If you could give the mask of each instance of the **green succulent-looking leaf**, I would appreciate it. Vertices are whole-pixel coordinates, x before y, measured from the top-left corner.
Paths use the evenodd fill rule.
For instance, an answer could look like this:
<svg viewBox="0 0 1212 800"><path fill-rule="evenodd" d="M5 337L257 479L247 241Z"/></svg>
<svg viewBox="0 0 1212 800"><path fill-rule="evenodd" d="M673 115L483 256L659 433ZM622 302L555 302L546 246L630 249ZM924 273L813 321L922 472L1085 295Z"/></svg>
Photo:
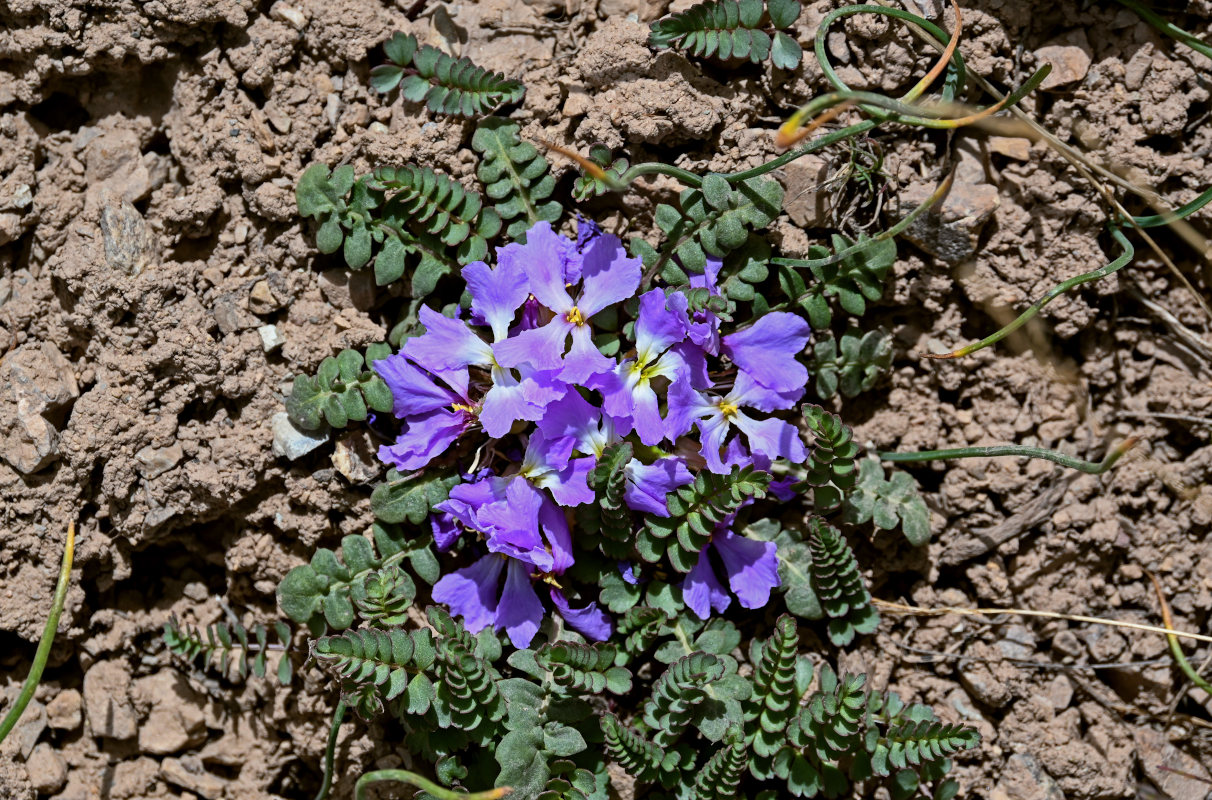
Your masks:
<svg viewBox="0 0 1212 800"><path fill-rule="evenodd" d="M385 569L408 560L417 574L429 583L436 579L437 562L432 549L432 537L428 534L410 540L398 526L377 523L372 527L373 543L363 536L349 535L342 540L340 560L334 551L324 548L316 550L309 564L294 567L278 586L278 601L283 612L294 622L308 625L318 634L326 627L338 631L348 629L355 620L354 585L365 581L372 571Z"/></svg>
<svg viewBox="0 0 1212 800"><path fill-rule="evenodd" d="M746 59L758 64L769 56L779 68L792 68L798 65L802 53L794 39L781 31L774 32L774 42L764 27L785 28L793 24L800 12L800 3L787 0L770 0L768 11L760 0L708 0L652 24L648 43L656 48L677 47L699 57L716 57L722 60Z"/></svg>
<svg viewBox="0 0 1212 800"><path fill-rule="evenodd" d="M784 614L777 620L771 636L763 642L754 638L750 645L750 661L754 667L751 682L754 688L754 694L745 705L745 716L748 724L750 746L755 756L755 764L766 764L785 744L785 731L798 712L799 700L812 678L812 664L806 657L800 656L798 628L794 617Z"/></svg>
<svg viewBox="0 0 1212 800"><path fill-rule="evenodd" d="M556 184L548 162L533 144L520 140L518 123L499 118L481 120L472 138L472 147L481 156L476 175L484 185L486 196L493 202L495 210L506 225L506 234L512 239L518 239L532 226L541 221L556 223L563 212L559 201L551 200Z"/></svg>
<svg viewBox="0 0 1212 800"><path fill-rule="evenodd" d="M806 541L811 557L811 569L814 590L822 606L831 619L828 628L830 639L838 646L848 645L857 633L871 633L878 627L879 619L851 548L838 530L818 517L810 517L807 522L808 530Z"/></svg>
<svg viewBox="0 0 1212 800"><path fill-rule="evenodd" d="M915 546L922 546L930 540L930 514L912 476L905 472L894 469L890 479L885 479L884 470L877 456L870 456L859 462L859 475L855 485L845 498L843 516L847 522L858 524L873 522L879 529L892 530L899 526L906 537Z"/></svg>
<svg viewBox="0 0 1212 800"><path fill-rule="evenodd" d="M258 623L251 628L255 642L250 642L249 629L234 621L231 625L221 622L206 626L204 635L199 627L181 623L174 614L164 625L163 639L169 651L189 662L200 661L203 667L210 667L217 659L220 673L228 676L232 654L238 650L238 658L235 663L235 672L243 679L250 671L258 678L265 677L269 647L269 639L267 627ZM282 685L289 685L293 675L293 663L288 652L283 652L276 675ZM280 644L289 652L292 631L280 620L272 627ZM250 661L249 652L254 655Z"/></svg>
<svg viewBox="0 0 1212 800"><path fill-rule="evenodd" d="M695 800L731 800L738 797L738 789L750 760L750 754L743 736L738 729L733 729L732 734L726 738L725 744L708 759L694 781Z"/></svg>
<svg viewBox="0 0 1212 800"><path fill-rule="evenodd" d="M948 755L977 746L980 736L970 727L958 724L946 725L938 721L929 707L918 705L905 706L894 692L886 694L865 689L865 675L837 675L826 665L821 666L819 690L812 694L788 729L787 741L791 746L780 751L773 761L773 773L787 781L791 795L810 798L821 792L830 797L846 792L851 782L878 777L893 777L893 796L906 797L902 789L910 783L916 788L918 779L940 782L951 766ZM915 774L912 783L902 772L910 768Z"/></svg>
<svg viewBox="0 0 1212 800"><path fill-rule="evenodd" d="M812 404L805 404L801 410L804 421L811 434L806 463L805 486L812 488L814 509L818 512L826 512L838 507L842 501L843 495L853 487L857 478L857 459L860 448L853 442L851 429L842 422L840 417Z"/></svg>
<svg viewBox="0 0 1212 800"><path fill-rule="evenodd" d="M551 773L542 793L539 794L536 800L588 800L597 794L597 783L593 772L576 766L572 761L560 759L549 763L548 767Z"/></svg>
<svg viewBox="0 0 1212 800"><path fill-rule="evenodd" d="M627 669L614 665L617 653L615 646L608 643L583 644L566 641L557 641L542 645L535 655L536 663L551 673L555 684L566 689L598 695L607 690L615 694L625 694L631 690L632 676Z"/></svg>
<svg viewBox="0 0 1212 800"><path fill-rule="evenodd" d="M670 664L653 685L651 694L643 707L643 720L654 732L653 742L657 747L669 748L682 734L693 719L696 706L708 699L706 685L723 677L726 670L725 662L711 653L697 652L685 656Z"/></svg>
<svg viewBox="0 0 1212 800"><path fill-rule="evenodd" d="M351 584L351 595L357 614L366 624L390 627L402 625L408 618L407 612L416 595L416 586L412 578L397 565L393 564L383 569L371 571Z"/></svg>
<svg viewBox="0 0 1212 800"><path fill-rule="evenodd" d="M634 606L627 609L615 624L619 636L623 637L623 654L619 658L633 659L648 649L663 632L672 615L666 610L649 606Z"/></svg>
<svg viewBox="0 0 1212 800"><path fill-rule="evenodd" d="M374 627L342 634L319 637L313 644L312 653L320 663L330 665L333 670L352 683L384 686L384 699L391 700L407 692L426 692L432 694L432 685L426 686L423 679L414 683L414 679L432 667L437 657L437 650L431 630L425 629L410 631L397 629L386 631Z"/></svg>
<svg viewBox="0 0 1212 800"><path fill-rule="evenodd" d="M830 335L818 339L814 346L815 380L817 394L824 399L832 398L840 389L843 396L851 398L874 387L877 381L890 370L893 355L891 334L881 328L863 333L855 329L846 331L839 342Z"/></svg>
<svg viewBox="0 0 1212 800"><path fill-rule="evenodd" d="M419 46L415 37L398 32L384 44L384 49L391 63L378 66L371 70L370 80L372 87L381 92L388 92L399 86L403 96L414 102L424 102L432 113L472 117L489 113L505 103L518 102L526 91L521 82L505 78L502 74L483 69L466 58L455 58L429 45Z"/></svg>
<svg viewBox="0 0 1212 800"><path fill-rule="evenodd" d="M602 715L600 722L604 738L604 748L608 757L615 762L627 773L639 781L646 782L653 780L657 776L663 761L662 749L639 733L619 720L615 714L608 712Z"/></svg>
<svg viewBox="0 0 1212 800"><path fill-rule="evenodd" d="M896 259L895 239L873 240L863 234L854 242L836 233L832 238L833 249L817 245L809 247L808 262L798 262L800 266L780 265L778 272L780 287L807 315L812 328L819 331L827 330L832 325L833 313L829 298L836 297L841 308L856 318L865 314L868 301L878 301L883 295L883 285ZM858 249L839 260L833 254L847 249L858 244ZM807 285L802 269L806 265L815 282Z"/></svg>
<svg viewBox="0 0 1212 800"><path fill-rule="evenodd" d="M701 188L687 189L680 194L678 207L662 204L657 206L653 217L666 239L660 252L666 259L660 275L668 284L678 286L688 283L687 271L699 275L705 270L707 256L722 258L748 241L750 231L763 229L776 218L782 208L783 190L776 181L756 177L732 186L722 175L710 174L704 177ZM676 256L678 264L667 256Z"/></svg>
<svg viewBox="0 0 1212 800"><path fill-rule="evenodd" d="M461 482L460 476L453 471L437 469L429 470L422 474L405 475L392 468L388 473L386 480L375 487L371 495L371 508L378 520L388 523L408 523L420 526L428 517L433 506L446 500L452 487Z"/></svg>
<svg viewBox="0 0 1212 800"><path fill-rule="evenodd" d="M636 542L637 551L643 560L654 563L666 554L675 570L688 573L697 562L699 553L710 541L717 524L751 498L765 498L771 475L751 467L734 467L730 474L724 476L702 470L691 484L681 487L666 496L670 517L645 516L645 528L639 532Z"/></svg>
<svg viewBox="0 0 1212 800"><path fill-rule="evenodd" d="M342 428L352 421L364 421L371 410L383 413L390 412L393 406L391 392L381 377L366 365L363 354L348 348L337 355L323 359L315 376L299 375L294 380L291 392L285 403L287 413L294 424L305 430L318 430L326 424L334 428ZM367 351L366 359L383 358L385 345L372 345Z"/></svg>
<svg viewBox="0 0 1212 800"><path fill-rule="evenodd" d="M346 164L329 173L327 166L316 164L304 172L295 191L301 215L318 219L317 246L322 253L334 253L340 248L349 267L360 270L373 260L376 282L382 286L401 278L411 270L410 294L419 298L431 293L441 277L454 271L459 265L482 259L487 254L487 241L500 231L500 218L493 209L482 209L479 196L462 188L458 183L425 167L379 168L374 174L355 178L352 167Z"/></svg>
<svg viewBox="0 0 1212 800"><path fill-rule="evenodd" d="M632 512L625 502L626 480L626 468L633 456L633 446L627 442L621 442L607 447L599 457L588 477L589 486L594 489L598 502L595 509L598 519L598 532L612 541L613 546L603 543L607 556L622 557L629 551L632 535Z"/></svg>

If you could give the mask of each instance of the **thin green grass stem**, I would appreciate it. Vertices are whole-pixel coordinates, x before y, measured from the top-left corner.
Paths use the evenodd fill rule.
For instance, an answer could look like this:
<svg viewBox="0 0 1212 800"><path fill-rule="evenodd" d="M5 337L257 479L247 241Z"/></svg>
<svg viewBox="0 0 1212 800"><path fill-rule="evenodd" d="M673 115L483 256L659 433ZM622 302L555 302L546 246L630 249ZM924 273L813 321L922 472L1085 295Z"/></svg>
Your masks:
<svg viewBox="0 0 1212 800"><path fill-rule="evenodd" d="M880 459L893 463L908 463L969 458L985 458L1015 456L1042 459L1089 474L1101 474L1111 468L1138 440L1134 437L1130 437L1108 452L1107 456L1100 462L1086 461L1051 449L1016 445L1004 445L945 449L914 452L896 452L882 451L877 453Z"/></svg>
<svg viewBox="0 0 1212 800"><path fill-rule="evenodd" d="M339 730L344 718L347 707L345 700L341 699L335 709L331 723L325 751L323 777L321 787L314 800L326 800L331 789L333 779L335 751Z"/></svg>
<svg viewBox="0 0 1212 800"><path fill-rule="evenodd" d="M0 723L0 743L12 731L36 692L53 644L70 585L71 571L74 555L75 533L75 522L70 522L68 528L67 537L59 575L48 619L38 646L31 669L14 704Z"/></svg>
<svg viewBox="0 0 1212 800"><path fill-rule="evenodd" d="M1206 206L1212 199L1212 188L1209 188L1193 200L1167 213L1147 216L1132 217L1132 223L1141 228L1147 228L1165 226L1175 221L1182 220Z"/></svg>
<svg viewBox="0 0 1212 800"><path fill-rule="evenodd" d="M1159 31L1184 44L1208 58L1212 59L1212 47L1202 41L1190 33L1168 21L1137 0L1117 0Z"/></svg>
<svg viewBox="0 0 1212 800"><path fill-rule="evenodd" d="M1129 263L1135 255L1134 247L1119 228L1113 226L1110 230L1112 236L1122 249L1121 255L1114 260L1100 268L1071 278L1053 287L1012 322L986 338L946 354L922 354L922 358L941 359L957 358L972 354L1001 340L1021 327L1034 317L1050 302L1071 289L1114 273Z"/></svg>
<svg viewBox="0 0 1212 800"><path fill-rule="evenodd" d="M388 769L366 773L359 778L355 786L355 800L365 800L366 787L375 782L392 781L409 784L428 793L437 800L495 800L508 794L513 790L509 787L501 787L477 793L465 794L443 787L415 773L397 769Z"/></svg>

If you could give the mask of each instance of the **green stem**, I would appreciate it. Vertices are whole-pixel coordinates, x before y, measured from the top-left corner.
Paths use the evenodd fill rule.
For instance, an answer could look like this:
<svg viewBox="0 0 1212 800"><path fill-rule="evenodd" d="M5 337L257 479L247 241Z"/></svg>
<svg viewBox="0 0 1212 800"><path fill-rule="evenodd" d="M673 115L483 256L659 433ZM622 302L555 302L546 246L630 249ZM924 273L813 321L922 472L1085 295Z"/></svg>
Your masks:
<svg viewBox="0 0 1212 800"><path fill-rule="evenodd" d="M681 168L656 162L646 162L632 166L619 177L620 188L625 187L643 175L656 174L664 174L674 178L689 186L696 188L701 187L702 179L699 175Z"/></svg>
<svg viewBox="0 0 1212 800"><path fill-rule="evenodd" d="M1086 461L1057 451L1044 448L1015 445L958 448L913 452L895 452L883 451L876 454L883 460L894 463L906 463L981 457L1021 456L1044 459L1089 474L1100 474L1111 468L1137 441L1136 437L1129 437L1111 450L1101 462Z"/></svg>
<svg viewBox="0 0 1212 800"><path fill-rule="evenodd" d="M332 783L335 751L339 730L347 708L345 700L341 699L335 709L332 720L325 750L324 769L321 788L316 796L315 800L326 800L330 791Z"/></svg>
<svg viewBox="0 0 1212 800"><path fill-rule="evenodd" d="M75 522L70 522L68 528L67 537L59 575L48 619L38 646L31 669L14 704L0 723L0 741L4 740L18 722L28 704L35 694L51 650L70 585L71 569L74 555L75 533Z"/></svg>
<svg viewBox="0 0 1212 800"><path fill-rule="evenodd" d="M866 120L830 133L813 140L799 149L789 151L766 163L742 172L722 175L731 185L763 175L781 167L789 162L843 140L864 133L877 127L879 123L872 120Z"/></svg>
<svg viewBox="0 0 1212 800"><path fill-rule="evenodd" d="M1173 622L1170 609L1160 583L1157 578L1152 572L1147 572L1158 598L1162 613L1163 625L1167 632L1167 639L1173 658L1181 670L1197 687L1212 695L1212 685L1202 678L1185 656L1178 638L1173 632Z"/></svg>
<svg viewBox="0 0 1212 800"><path fill-rule="evenodd" d="M1187 217L1206 206L1212 199L1212 188L1209 188L1192 201L1170 212L1157 215L1132 217L1132 222L1137 226L1142 228L1159 227Z"/></svg>
<svg viewBox="0 0 1212 800"><path fill-rule="evenodd" d="M1120 269L1130 262L1134 256L1134 248L1131 243L1117 227L1111 227L1111 235L1124 251L1118 258L1098 269L1071 278L1053 287L1012 322L986 338L945 354L923 354L924 358L943 359L962 357L982 349L999 341L1015 331L1038 314L1043 307L1062 294L1075 287L1104 277Z"/></svg>
<svg viewBox="0 0 1212 800"><path fill-rule="evenodd" d="M1208 58L1212 58L1212 48L1190 33L1180 28L1160 16L1137 0L1118 0L1121 4L1132 10L1146 22L1161 32L1184 44Z"/></svg>
<svg viewBox="0 0 1212 800"><path fill-rule="evenodd" d="M388 769L366 773L359 778L355 786L355 800L365 800L365 788L372 783L386 781L394 781L409 784L426 792L438 800L495 800L508 794L512 791L511 787L501 787L477 793L464 794L443 787L415 773L397 769Z"/></svg>

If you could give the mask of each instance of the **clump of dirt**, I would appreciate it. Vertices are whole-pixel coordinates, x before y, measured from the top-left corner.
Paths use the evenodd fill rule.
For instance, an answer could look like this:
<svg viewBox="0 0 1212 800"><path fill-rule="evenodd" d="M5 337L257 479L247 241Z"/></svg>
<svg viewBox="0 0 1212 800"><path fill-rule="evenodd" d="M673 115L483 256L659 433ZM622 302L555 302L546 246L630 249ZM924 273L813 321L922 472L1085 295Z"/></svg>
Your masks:
<svg viewBox="0 0 1212 800"><path fill-rule="evenodd" d="M10 347L0 363L0 625L3 706L15 695L44 621L68 519L79 520L77 567L52 662L33 706L0 755L0 797L305 797L315 792L333 692L313 670L302 670L290 688L192 669L166 654L158 632L172 614L203 625L235 615L247 623L273 621L275 584L317 546L366 529L375 464L361 437L275 444L274 420L293 375L313 371L326 355L383 339L392 323L371 280L319 255L295 208L293 186L306 165L431 163L474 186L469 124L440 118L367 88L378 45L397 29L527 82L526 100L513 112L527 136L583 150L600 141L638 161L654 156L694 170L743 170L775 156L771 133L795 104L828 88L813 57L793 72L700 62L646 48L646 22L688 1L495 0L448 5L346 0L240 0L93 4L66 0L24 0L0 9L0 344ZM867 546L876 596L922 605L1030 608L1157 623L1147 570L1159 575L1181 629L1204 630L1212 610L1211 359L1209 316L1140 240L1132 267L1051 304L1029 333L961 361L919 361L987 334L1058 281L1113 259L1101 197L1045 143L967 129L956 134L881 133L893 217L915 206L953 164L957 182L934 219L908 231L886 297L869 319L893 332L898 351L891 376L873 393L839 405L862 443L903 450L1019 442L1096 458L1129 433L1146 443L1107 476L1072 475L1041 461L977 460L914 468L932 507L935 541L924 554L879 535ZM878 634L837 657L872 680L981 728L983 745L959 764L965 797L1101 800L1136 797L1145 783L1174 798L1203 798L1207 787L1163 766L1204 777L1212 699L1195 690L1182 698L1161 637L1060 621L1012 617L983 621L952 615L886 618ZM1048 59L1056 65L1048 84L1022 106L1062 140L1177 206L1212 182L1206 62L1117 5L980 0L965 4L967 66L1005 88ZM826 40L840 77L855 88L902 93L933 58L898 26L854 16ZM784 254L799 257L830 228L829 196L820 186L848 156L843 149L780 170L791 208L771 229ZM652 210L680 187L657 177L586 208L616 234L653 235ZM362 767L408 766L410 758L377 728L346 726L340 745L342 797ZM1154 235L1205 298L1210 274L1201 254L1164 229ZM807 2L795 30L806 51L831 1ZM1212 7L1195 1L1176 20L1205 36ZM914 3L950 27L935 1ZM570 182L572 166L554 157L556 175Z"/></svg>

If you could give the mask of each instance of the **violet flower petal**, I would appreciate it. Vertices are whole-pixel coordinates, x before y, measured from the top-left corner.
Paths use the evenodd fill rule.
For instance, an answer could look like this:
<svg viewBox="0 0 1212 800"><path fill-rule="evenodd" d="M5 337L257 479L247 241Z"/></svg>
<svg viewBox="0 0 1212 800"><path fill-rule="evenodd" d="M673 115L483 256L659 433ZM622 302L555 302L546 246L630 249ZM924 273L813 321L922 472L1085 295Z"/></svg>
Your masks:
<svg viewBox="0 0 1212 800"><path fill-rule="evenodd" d="M716 534L712 541L729 577L729 584L742 607L751 609L765 606L769 600L771 590L779 586L777 547L775 543L755 541L726 530Z"/></svg>
<svg viewBox="0 0 1212 800"><path fill-rule="evenodd" d="M710 544L700 552L698 560L695 565L686 576L682 584L683 599L687 606L701 619L708 619L712 609L718 612L726 611L731 602L731 597L716 576L709 557Z"/></svg>
<svg viewBox="0 0 1212 800"><path fill-rule="evenodd" d="M593 640L600 641L607 641L613 632L613 625L609 616L599 608L595 602L589 602L583 609L573 609L561 590L551 586L549 593L553 604L570 628Z"/></svg>
<svg viewBox="0 0 1212 800"><path fill-rule="evenodd" d="M796 463L802 463L806 456L804 445L797 429L787 422L776 418L756 421L739 411L733 418L733 422L747 437L751 450L773 459L781 457Z"/></svg>
<svg viewBox="0 0 1212 800"><path fill-rule="evenodd" d="M645 465L633 458L625 467L626 484L624 494L625 501L630 509L668 518L667 495L679 487L693 482L694 478L680 458L668 457L659 459L650 465Z"/></svg>
<svg viewBox="0 0 1212 800"><path fill-rule="evenodd" d="M426 306L421 306L419 317L426 330L421 336L410 338L402 345L401 352L415 363L432 371L451 370L473 365L488 365L492 363L492 347L467 326L466 321L449 318Z"/></svg>
<svg viewBox="0 0 1212 800"><path fill-rule="evenodd" d="M403 472L419 469L429 464L432 459L446 451L470 426L472 419L466 412L449 410L441 408L408 417L404 429L393 444L380 446L378 453L379 459Z"/></svg>
<svg viewBox="0 0 1212 800"><path fill-rule="evenodd" d="M809 334L808 322L796 315L788 312L772 312L760 317L752 327L724 336L722 342L722 353L732 359L739 369L749 374L762 386L780 392L802 389L809 379L806 367L795 359L807 345Z"/></svg>
<svg viewBox="0 0 1212 800"><path fill-rule="evenodd" d="M566 288L568 282L565 275L565 263L569 258L573 243L555 233L548 222L538 222L527 231L525 244L513 244L506 246L498 256L498 260L516 261L523 269L529 281L530 291L543 306L561 315L573 308L574 304Z"/></svg>
<svg viewBox="0 0 1212 800"><path fill-rule="evenodd" d="M492 330L496 341L507 338L509 327L518 309L526 300L530 291L525 271L517 259L506 259L498 262L495 269L481 261L474 262L462 268L462 276L472 297L471 310L473 315L483 319Z"/></svg>
<svg viewBox="0 0 1212 800"><path fill-rule="evenodd" d="M544 609L531 582L528 568L521 562L510 560L504 587L496 613L495 627L506 631L513 646L520 649L528 647L538 631L544 615Z"/></svg>
<svg viewBox="0 0 1212 800"><path fill-rule="evenodd" d="M534 368L540 370L555 370L563 366L566 346L568 336L576 326L566 320L563 316L559 315L541 327L524 330L509 338L497 342L491 347L496 360L502 367L517 367L523 364L529 364Z"/></svg>
<svg viewBox="0 0 1212 800"><path fill-rule="evenodd" d="M634 296L642 277L642 259L628 257L618 237L610 234L602 234L591 241L584 252L581 281L582 289L577 305L586 320L608 307Z"/></svg>
<svg viewBox="0 0 1212 800"><path fill-rule="evenodd" d="M438 384L423 370L411 363L404 355L397 353L372 363L373 368L386 383L393 396L393 413L398 419L450 406L462 399L449 389Z"/></svg>
<svg viewBox="0 0 1212 800"><path fill-rule="evenodd" d="M493 624L498 605L499 577L506 560L499 555L491 554L483 557L471 565L446 574L433 585L432 599L447 606L453 615L463 617L466 629L473 634Z"/></svg>

